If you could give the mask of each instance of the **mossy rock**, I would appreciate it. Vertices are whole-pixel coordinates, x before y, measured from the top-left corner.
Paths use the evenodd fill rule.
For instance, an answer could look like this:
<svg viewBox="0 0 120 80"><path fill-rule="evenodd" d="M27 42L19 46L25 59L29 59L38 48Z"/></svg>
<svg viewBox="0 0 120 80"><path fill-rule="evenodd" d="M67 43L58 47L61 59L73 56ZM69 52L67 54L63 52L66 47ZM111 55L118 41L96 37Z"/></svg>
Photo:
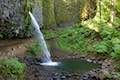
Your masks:
<svg viewBox="0 0 120 80"><path fill-rule="evenodd" d="M85 4L91 4L86 6L89 7L89 11L87 8L87 18L91 17L91 15L95 15L95 14L96 13L91 11L95 11L96 1L97 0L15 0L17 1L11 0L4 0L6 1L1 1L0 6L0 39L11 38L21 38L30 37L31 35L31 30L30 23L31 25L30 18L28 12L31 11L34 13L34 12L36 8L36 3L37 5L37 9L40 9L40 13L37 13L39 17L37 17L37 21L41 24L42 24L43 28L59 27L71 26L72 25L78 23L80 23L82 15L82 14L86 8ZM93 5L94 3L95 5ZM91 9L93 10L90 10ZM85 18L86 20L86 17Z"/></svg>
<svg viewBox="0 0 120 80"><path fill-rule="evenodd" d="M29 34L28 36L29 29L28 27L30 23L30 20L28 16L28 11L32 10L31 9L31 7L32 5L28 3L28 0L15 0L17 1L13 0L3 0L5 1L1 1L0 6L0 36L1 34L0 38L4 38L2 39L9 38L13 38L18 37L20 38L30 36Z"/></svg>
<svg viewBox="0 0 120 80"><path fill-rule="evenodd" d="M80 0L56 0L55 5L55 15L56 21L58 26L62 27L71 25L72 24L79 23L80 21L80 7L81 3Z"/></svg>
<svg viewBox="0 0 120 80"><path fill-rule="evenodd" d="M47 28L51 26L53 27L54 26L61 27L70 26L77 23L80 23L82 19L84 20L90 18L90 17L94 17L96 12L95 13L96 5L97 1L95 0L42 0L42 9L43 15L42 13L43 17L43 25L46 29ZM81 15L85 14L83 13L84 11L86 15L85 17Z"/></svg>
<svg viewBox="0 0 120 80"><path fill-rule="evenodd" d="M54 9L55 8L54 3L57 1L51 0L42 0L42 10L43 14L42 12L43 18L43 26L45 27L52 26L56 26L55 14Z"/></svg>

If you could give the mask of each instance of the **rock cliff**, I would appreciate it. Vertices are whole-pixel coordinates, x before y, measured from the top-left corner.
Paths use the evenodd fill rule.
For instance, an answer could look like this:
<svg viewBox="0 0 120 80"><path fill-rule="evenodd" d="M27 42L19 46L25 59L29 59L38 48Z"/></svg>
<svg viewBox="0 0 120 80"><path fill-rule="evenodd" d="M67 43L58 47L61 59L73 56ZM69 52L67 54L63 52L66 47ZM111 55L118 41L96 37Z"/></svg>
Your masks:
<svg viewBox="0 0 120 80"><path fill-rule="evenodd" d="M17 37L21 38L25 37L29 37L31 36L30 25L30 18L28 14L29 11L32 11L35 16L40 24L41 25L45 28L57 27L61 27L70 26L76 23L80 23L81 19L83 19L84 21L84 16L80 16L86 14L88 15L86 16L85 17L89 18L92 14L93 16L93 11L95 11L96 4L96 0L0 0L0 38L13 38ZM86 12L84 10L88 11L85 13L82 12ZM87 3L87 7L86 5Z"/></svg>

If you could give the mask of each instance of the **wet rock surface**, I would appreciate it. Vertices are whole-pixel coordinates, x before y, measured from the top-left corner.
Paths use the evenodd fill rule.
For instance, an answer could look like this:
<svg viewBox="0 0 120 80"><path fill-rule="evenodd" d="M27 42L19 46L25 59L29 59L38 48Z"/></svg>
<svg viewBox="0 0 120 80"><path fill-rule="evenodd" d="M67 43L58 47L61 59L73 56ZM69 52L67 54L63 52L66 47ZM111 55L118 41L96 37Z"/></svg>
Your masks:
<svg viewBox="0 0 120 80"><path fill-rule="evenodd" d="M27 21L28 22L26 18L26 15L27 17L27 12L25 15L25 9L27 9L27 5L26 7L27 3L26 4L25 0L0 0L0 38L4 39L7 38L7 39L10 38L17 37L22 38L20 37L25 37L25 35L27 36L26 28L27 30L26 26L27 22L26 24ZM25 23L25 18L26 19L26 21Z"/></svg>

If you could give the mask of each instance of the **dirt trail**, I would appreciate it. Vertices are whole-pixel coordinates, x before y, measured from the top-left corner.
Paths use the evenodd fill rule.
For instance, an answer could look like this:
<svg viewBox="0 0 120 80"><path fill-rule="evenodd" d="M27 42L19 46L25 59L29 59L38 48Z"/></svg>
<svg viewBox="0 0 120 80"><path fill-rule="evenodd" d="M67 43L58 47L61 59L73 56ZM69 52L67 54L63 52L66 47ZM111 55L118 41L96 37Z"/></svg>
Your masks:
<svg viewBox="0 0 120 80"><path fill-rule="evenodd" d="M31 39L12 39L10 40L0 40L0 57L9 56L15 56L16 55L21 56L25 54L26 50L25 45L31 42L33 40Z"/></svg>

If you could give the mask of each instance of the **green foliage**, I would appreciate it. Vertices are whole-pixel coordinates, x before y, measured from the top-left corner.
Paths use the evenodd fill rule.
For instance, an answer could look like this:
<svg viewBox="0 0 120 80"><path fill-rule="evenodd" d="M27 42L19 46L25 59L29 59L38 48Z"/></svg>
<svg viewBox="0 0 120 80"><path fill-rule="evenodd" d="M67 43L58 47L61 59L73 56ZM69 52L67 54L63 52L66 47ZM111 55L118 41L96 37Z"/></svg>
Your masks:
<svg viewBox="0 0 120 80"><path fill-rule="evenodd" d="M78 51L85 52L90 51L91 53L93 49L91 45L94 40L94 39L96 36L97 32L93 31L95 30L90 30L90 29L79 24L75 24L77 25L74 25L70 27L63 28L59 28L59 29L53 32L54 31L50 32L46 33L48 32L45 33L47 39L49 35L49 39L51 37L56 37L57 39L58 45L56 45L62 49L72 51ZM50 35L51 34L53 35Z"/></svg>
<svg viewBox="0 0 120 80"><path fill-rule="evenodd" d="M110 8L111 4L110 0L104 0L100 2L102 3L101 6L101 10L102 16L101 14L102 20L103 22L107 22L108 21L110 17L110 15L111 11L110 13L111 8L110 10L111 6Z"/></svg>
<svg viewBox="0 0 120 80"><path fill-rule="evenodd" d="M119 58L120 60L120 44L114 44L112 48L113 49L113 53L112 51L111 55L113 58L118 60Z"/></svg>
<svg viewBox="0 0 120 80"><path fill-rule="evenodd" d="M28 0L24 0L24 16L25 14L24 19L25 25L27 28L30 24L30 18L28 12L31 11L32 7L32 6Z"/></svg>
<svg viewBox="0 0 120 80"><path fill-rule="evenodd" d="M88 53L93 52L91 53L96 53L104 55L106 55L110 56L115 59L120 59L120 27L119 29L120 23L120 17L119 12L120 14L119 3L120 5L119 0L116 0L116 2L119 2L114 4L115 6L115 17L113 22L110 21L111 16L111 12L112 8L111 7L112 5L110 0L103 0L101 6L101 12L98 4L97 7L97 11L96 15L93 19L85 20L87 21L82 21L82 25L78 24L74 25L70 27L62 28L60 28L53 32L47 33L48 35L45 37L49 36L49 38L52 37L56 37L57 39L58 45L56 45L62 49L72 51L84 52ZM100 12L102 13L100 19ZM111 25L112 23L112 27Z"/></svg>
<svg viewBox="0 0 120 80"><path fill-rule="evenodd" d="M110 28L109 26L105 25L104 26L100 28L100 34L102 38L102 39L107 40L109 40L116 37L120 38L120 30L118 30L114 28Z"/></svg>
<svg viewBox="0 0 120 80"><path fill-rule="evenodd" d="M43 33L46 39L48 39L52 38L57 37L57 35L55 31L53 30L43 30Z"/></svg>
<svg viewBox="0 0 120 80"><path fill-rule="evenodd" d="M111 58L118 59L120 58L120 31L115 28L111 28L104 26L103 26L100 31L100 34L102 38L102 41L106 41L109 45L108 44L109 48L108 49L106 48L108 51L107 52L112 54L109 54L113 57Z"/></svg>
<svg viewBox="0 0 120 80"><path fill-rule="evenodd" d="M99 32L97 32L88 28L84 25L77 24L70 27L62 28L57 29L56 31L46 32L45 31L46 38L55 38L53 37L57 38L58 47L64 50L75 51L79 52L92 53L99 53L97 54L112 56L112 58L119 59L120 59L120 31L118 29L109 27L107 24L104 24L100 25L100 27Z"/></svg>
<svg viewBox="0 0 120 80"><path fill-rule="evenodd" d="M115 8L117 13L120 13L120 0L116 0L116 3ZM120 14L117 14L117 16L120 16Z"/></svg>
<svg viewBox="0 0 120 80"><path fill-rule="evenodd" d="M109 76L107 76L106 80L119 80L120 78L120 72L111 72Z"/></svg>
<svg viewBox="0 0 120 80"><path fill-rule="evenodd" d="M119 28L120 24L119 25L120 19L120 14L118 18L117 16L113 22L114 27Z"/></svg>
<svg viewBox="0 0 120 80"><path fill-rule="evenodd" d="M103 41L95 43L95 45L93 46L95 50L97 53L108 54L109 52L109 45L107 41Z"/></svg>
<svg viewBox="0 0 120 80"><path fill-rule="evenodd" d="M27 49L27 53L32 56L36 56L40 53L41 49L40 45L37 41L33 41L32 43L27 45L26 47Z"/></svg>
<svg viewBox="0 0 120 80"><path fill-rule="evenodd" d="M108 27L104 26L103 26L100 31L100 34L103 39L111 39L112 37L113 31L114 30Z"/></svg>
<svg viewBox="0 0 120 80"><path fill-rule="evenodd" d="M119 37L116 37L111 39L112 44L120 44L120 40Z"/></svg>
<svg viewBox="0 0 120 80"><path fill-rule="evenodd" d="M116 63L118 64L114 64L116 65L114 66L116 70L116 71L120 72L120 63Z"/></svg>
<svg viewBox="0 0 120 80"><path fill-rule="evenodd" d="M43 26L47 28L49 26L56 25L55 15L54 10L54 0L41 0L42 7L41 5L42 9L43 19Z"/></svg>
<svg viewBox="0 0 120 80"><path fill-rule="evenodd" d="M25 29L24 27L25 32L24 35L26 36L30 36L31 34L30 26L31 22L31 21L30 17L28 13L30 12L28 11L32 11L33 4L31 3L35 3L31 0L24 0L24 8L23 6L24 12L23 11L24 17L24 23Z"/></svg>
<svg viewBox="0 0 120 80"><path fill-rule="evenodd" d="M2 75L4 77L11 77L12 79L13 80L24 80L24 74L25 68L25 64L22 63L17 60L18 59L13 58L7 59L9 58L5 59L1 59L0 62L0 75Z"/></svg>

